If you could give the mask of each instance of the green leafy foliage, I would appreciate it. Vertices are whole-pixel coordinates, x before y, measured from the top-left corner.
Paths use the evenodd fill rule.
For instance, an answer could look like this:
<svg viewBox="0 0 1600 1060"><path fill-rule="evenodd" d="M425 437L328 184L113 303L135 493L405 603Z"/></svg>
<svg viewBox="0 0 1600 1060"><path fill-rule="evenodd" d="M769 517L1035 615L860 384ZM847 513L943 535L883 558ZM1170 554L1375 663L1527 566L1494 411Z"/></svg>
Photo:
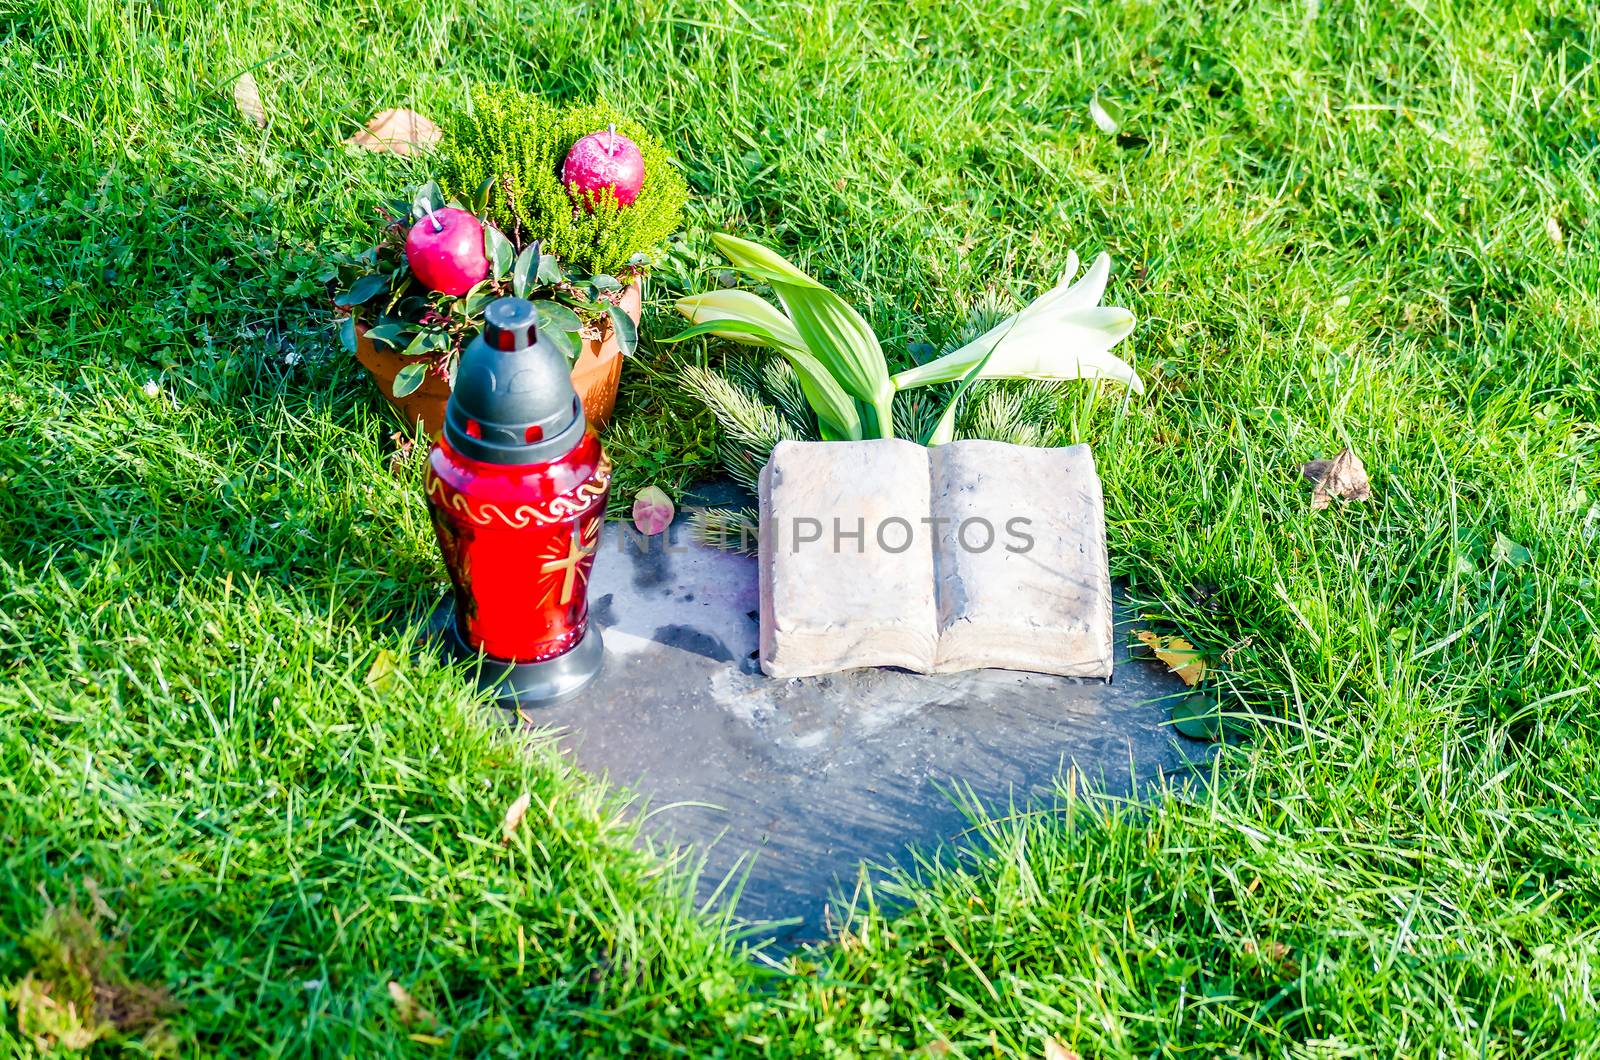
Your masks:
<svg viewBox="0 0 1600 1060"><path fill-rule="evenodd" d="M405 365L398 371L393 382L393 396L398 399L408 396L420 388L426 377L427 371L427 365L422 362L413 362Z"/></svg>
<svg viewBox="0 0 1600 1060"><path fill-rule="evenodd" d="M655 248L680 227L688 188L669 153L643 126L602 101L564 108L533 94L506 88L478 88L472 92L470 106L446 118L440 154L447 193L469 197L487 186L486 215L519 245L535 239L560 261L592 274L618 274L628 270L632 259ZM575 141L612 124L638 146L645 163L645 183L635 203L623 207L608 192L589 210L575 207L574 199L560 181L560 167Z"/></svg>
<svg viewBox="0 0 1600 1060"><path fill-rule="evenodd" d="M490 264L490 276L497 280L504 278L510 271L518 255L509 240L494 225L485 225L484 232L485 255Z"/></svg>
<svg viewBox="0 0 1600 1060"><path fill-rule="evenodd" d="M420 387L429 368L442 378L453 378L455 360L483 326L483 311L497 298L511 295L532 299L539 312L539 328L572 364L582 351L580 333L586 327L615 329L622 352L632 354L639 344L634 322L616 304L624 285L611 275L587 276L577 269L565 270L537 239L519 247L484 216L484 253L490 265L490 274L460 297L427 289L411 272L405 249L407 231L443 203L443 194L433 180L417 188L410 199L391 199L379 212L385 219L374 245L360 254L336 257L332 272L349 280L333 298L335 309L349 312L340 323L340 338L348 352L356 352L356 323L364 323L368 340L418 360L404 367L394 381L394 397L406 397ZM646 266L634 265L626 272L631 280L644 276Z"/></svg>

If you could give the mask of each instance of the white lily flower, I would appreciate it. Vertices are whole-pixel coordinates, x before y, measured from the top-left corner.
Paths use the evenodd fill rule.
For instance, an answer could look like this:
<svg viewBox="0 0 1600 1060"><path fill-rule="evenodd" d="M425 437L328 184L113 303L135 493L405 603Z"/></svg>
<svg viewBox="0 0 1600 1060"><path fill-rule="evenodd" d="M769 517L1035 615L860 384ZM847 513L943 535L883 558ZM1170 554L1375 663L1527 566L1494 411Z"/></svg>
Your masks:
<svg viewBox="0 0 1600 1060"><path fill-rule="evenodd" d="M964 379L982 363L975 379L1070 380L1084 378L1112 378L1142 394L1144 386L1136 371L1109 351L1132 331L1137 321L1125 308L1099 306L1109 274L1110 258L1103 252L1076 283L1071 282L1079 264L1075 253L1070 257L1061 283L1021 311L960 348L929 363L901 372L892 379L898 390Z"/></svg>

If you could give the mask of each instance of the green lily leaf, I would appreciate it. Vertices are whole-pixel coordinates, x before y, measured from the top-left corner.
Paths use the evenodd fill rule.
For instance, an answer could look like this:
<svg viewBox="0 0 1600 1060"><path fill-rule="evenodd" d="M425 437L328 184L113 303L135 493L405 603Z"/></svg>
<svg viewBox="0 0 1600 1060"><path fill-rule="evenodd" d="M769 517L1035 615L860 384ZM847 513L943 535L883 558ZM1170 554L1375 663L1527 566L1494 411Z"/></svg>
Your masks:
<svg viewBox="0 0 1600 1060"><path fill-rule="evenodd" d="M357 344L355 328L355 321L353 316L345 316L341 322L339 328L340 343L348 353L354 354L357 349Z"/></svg>
<svg viewBox="0 0 1600 1060"><path fill-rule="evenodd" d="M741 271L758 272L791 282L821 287L819 283L779 254L759 244L723 233L714 233L711 237L713 244Z"/></svg>
<svg viewBox="0 0 1600 1060"><path fill-rule="evenodd" d="M786 344L770 330L755 322L723 317L694 325L675 335L658 341L672 343L703 335L713 335L747 344L771 347L790 363L799 378L802 392L811 408L816 413L824 440L858 440L864 438L864 428L857 404L815 357L802 348Z"/></svg>
<svg viewBox="0 0 1600 1060"><path fill-rule="evenodd" d="M989 359L991 354L987 354L971 369L951 396L943 413L934 427L922 441L924 446L933 446L946 444L954 440L955 420L959 404L979 378L983 368Z"/></svg>
<svg viewBox="0 0 1600 1060"><path fill-rule="evenodd" d="M766 281L773 287L807 348L849 394L867 404L876 414L875 437L893 437L892 400L895 392L879 342L864 318L843 300L775 252L754 243L718 233L711 238L738 271Z"/></svg>
<svg viewBox="0 0 1600 1060"><path fill-rule="evenodd" d="M879 343L869 326L855 311L829 290L784 283L776 289L805 345L852 396L864 402L877 412L877 437L893 437L892 402L894 391Z"/></svg>
<svg viewBox="0 0 1600 1060"><path fill-rule="evenodd" d="M790 319L765 300L750 292L738 290L725 290L683 297L675 303L675 308L693 323L715 322L721 320L740 320L758 324L785 345L803 347L803 342ZM761 345L765 344L734 336L728 336L748 344Z"/></svg>
<svg viewBox="0 0 1600 1060"><path fill-rule="evenodd" d="M820 436L826 441L861 440L867 436L859 405L843 391L817 360L804 351L792 348L780 348L778 352L787 360L796 371L803 395L817 417Z"/></svg>
<svg viewBox="0 0 1600 1060"><path fill-rule="evenodd" d="M725 339L746 345L779 349L787 345L778 336L761 324L751 320L732 318L719 318L692 325L673 335L657 339L659 343L672 344L707 335Z"/></svg>

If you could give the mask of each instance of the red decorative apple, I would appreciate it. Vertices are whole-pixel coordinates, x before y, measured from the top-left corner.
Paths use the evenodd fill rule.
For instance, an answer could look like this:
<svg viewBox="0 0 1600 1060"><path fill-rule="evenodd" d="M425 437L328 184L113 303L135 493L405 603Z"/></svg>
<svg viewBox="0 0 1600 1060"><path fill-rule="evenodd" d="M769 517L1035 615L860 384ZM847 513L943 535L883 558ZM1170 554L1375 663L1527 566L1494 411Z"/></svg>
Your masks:
<svg viewBox="0 0 1600 1060"><path fill-rule="evenodd" d="M446 207L432 212L412 227L406 241L406 257L412 271L419 281L432 290L452 296L461 296L489 275L490 267L485 251L485 233L482 225L475 216L464 210Z"/></svg>
<svg viewBox="0 0 1600 1060"><path fill-rule="evenodd" d="M584 136L575 143L567 155L562 168L562 182L585 206L592 209L593 197L603 189L610 189L620 204L626 206L633 204L639 195L644 179L644 161L636 144L627 137L616 133L614 124L606 130Z"/></svg>

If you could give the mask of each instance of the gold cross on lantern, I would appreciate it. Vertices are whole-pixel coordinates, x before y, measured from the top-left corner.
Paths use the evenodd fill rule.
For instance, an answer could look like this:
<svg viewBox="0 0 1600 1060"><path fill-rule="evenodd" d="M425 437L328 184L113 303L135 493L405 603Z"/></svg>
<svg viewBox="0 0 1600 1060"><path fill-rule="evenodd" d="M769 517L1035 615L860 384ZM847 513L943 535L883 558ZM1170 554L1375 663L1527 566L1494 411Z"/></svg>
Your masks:
<svg viewBox="0 0 1600 1060"><path fill-rule="evenodd" d="M551 573L564 570L561 592L557 603L564 605L570 602L579 576L579 565L592 554L590 550L583 547L578 534L574 533L569 540L569 549L566 556L548 561L541 566L541 573Z"/></svg>

